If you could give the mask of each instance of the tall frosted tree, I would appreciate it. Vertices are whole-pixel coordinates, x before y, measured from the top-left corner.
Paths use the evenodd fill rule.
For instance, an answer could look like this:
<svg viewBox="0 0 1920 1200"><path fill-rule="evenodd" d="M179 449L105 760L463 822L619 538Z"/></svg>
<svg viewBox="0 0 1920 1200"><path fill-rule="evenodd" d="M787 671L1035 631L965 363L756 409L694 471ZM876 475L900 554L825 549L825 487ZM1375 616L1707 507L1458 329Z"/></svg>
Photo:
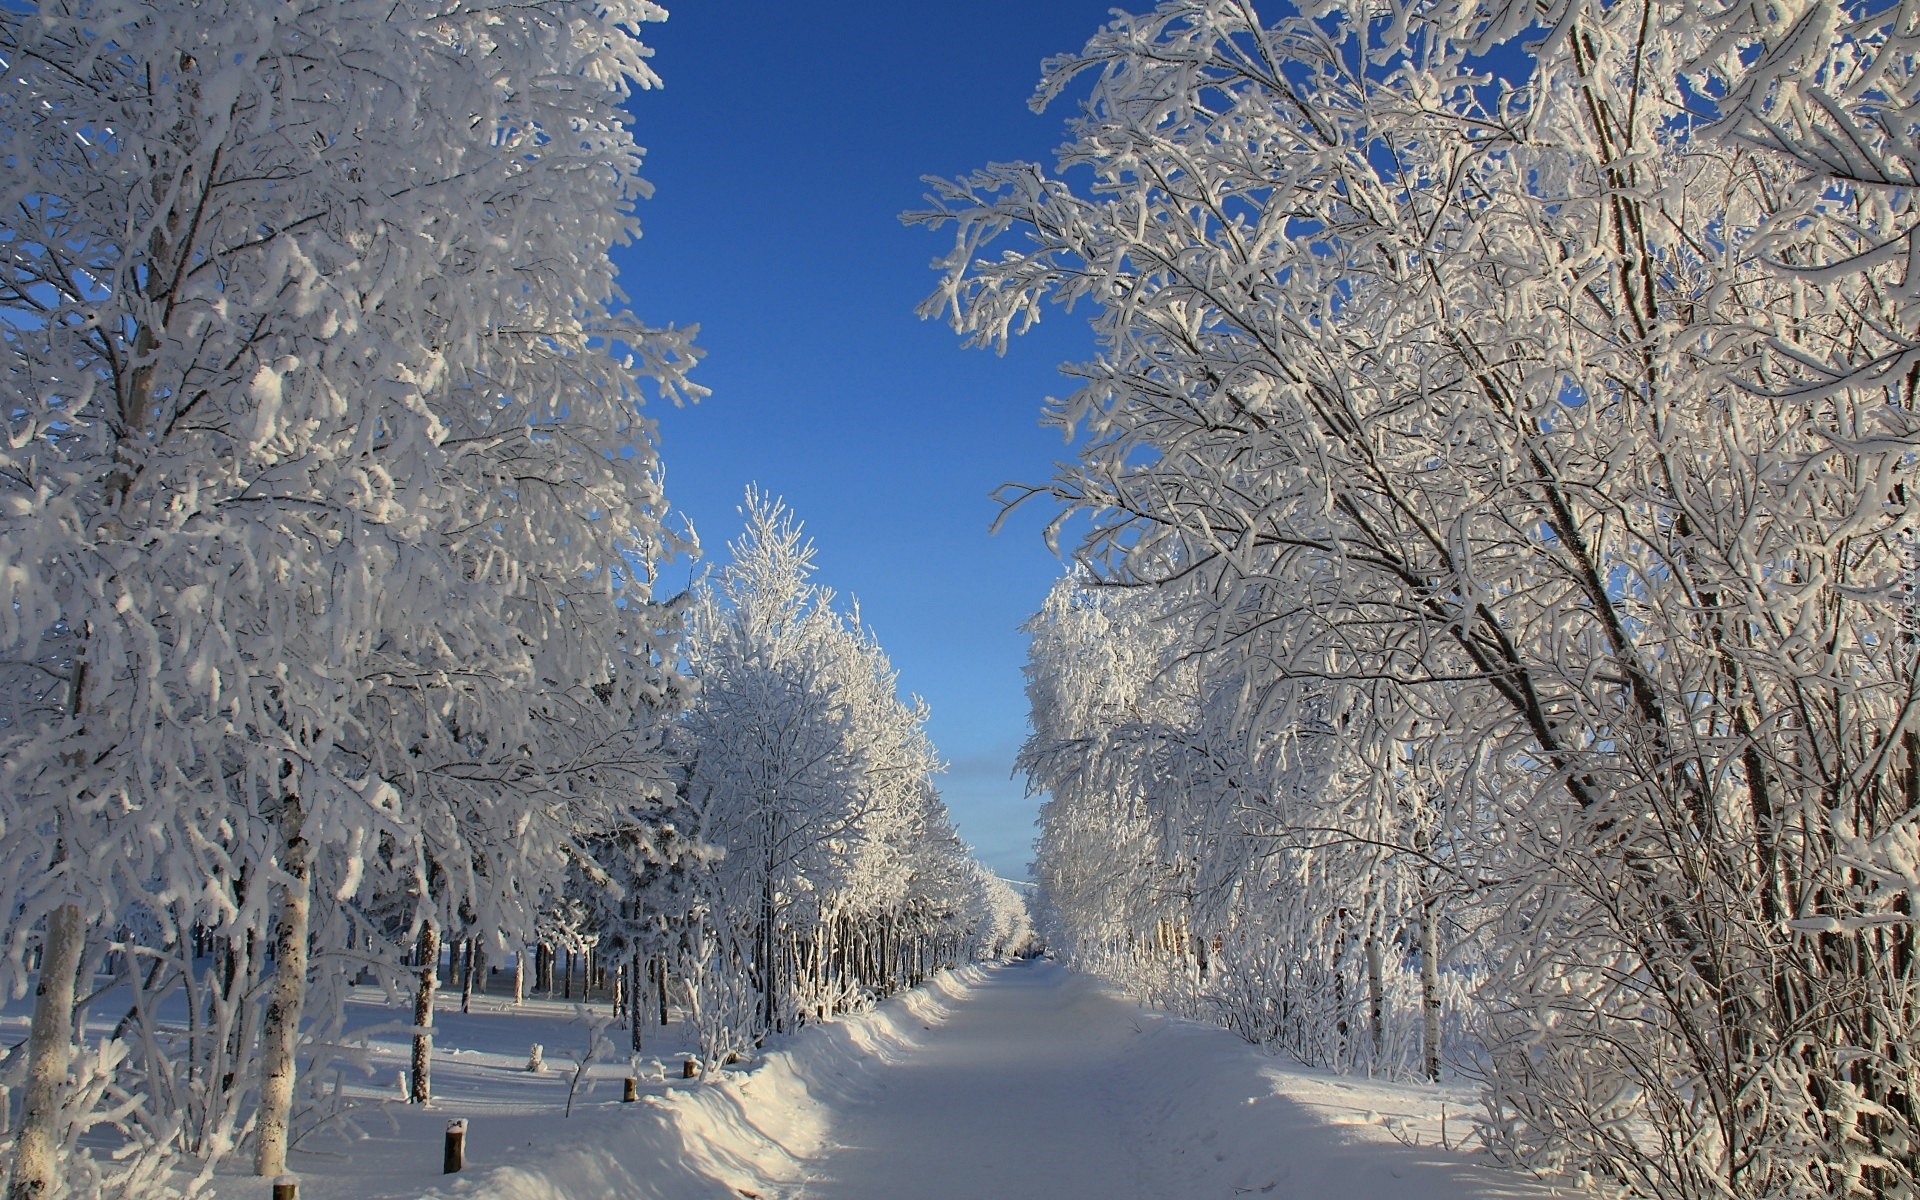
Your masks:
<svg viewBox="0 0 1920 1200"><path fill-rule="evenodd" d="M1299 684L1383 765L1409 732L1432 747L1451 811L1489 818L1458 830L1508 891L1488 990L1489 1140L1532 1162L1577 1167L1644 1195L1761 1197L1912 1192L1920 1130L1910 1046L1920 1028L1910 835L1920 783L1911 597L1916 432L1911 269L1913 18L1900 6L1524 2L1418 7L1326 4L1266 21L1247 0L1172 0L1047 65L1041 103L1078 81L1091 89L1053 168L1006 163L940 186L925 220L957 234L928 308L978 343L1003 342L1053 300L1091 304L1102 350L1052 416L1082 438L1075 458L1031 494L1091 519L1083 556L1107 582L1208 591L1207 643L1245 656L1248 756L1304 713L1269 701Z"/></svg>
<svg viewBox="0 0 1920 1200"><path fill-rule="evenodd" d="M633 234L639 154L621 106L630 89L655 83L636 29L665 13L647 2L214 4L84 2L0 11L0 314L9 437L0 452L0 623L9 683L0 888L15 901L3 970L18 991L30 947L45 947L10 1193L50 1195L73 1122L71 983L89 945L136 911L159 915L166 935L145 948L157 979L194 968L180 945L189 926L211 927L234 951L275 938L279 951L264 1012L236 1015L229 1035L260 1039L257 1119L218 1118L256 1133L258 1170L277 1172L283 1158L316 901L340 922L374 877L434 886L427 862L450 835L505 837L523 804L544 833L516 846L514 871L557 873L582 821L566 817L580 735L553 737L613 674L613 647L646 666L639 687L665 699L671 619L648 616L650 565L670 545L638 379L678 395L692 351L684 333L646 327L618 309L607 249ZM185 1136L165 1106L147 1135L168 1146ZM492 810L462 824L462 803Z"/></svg>

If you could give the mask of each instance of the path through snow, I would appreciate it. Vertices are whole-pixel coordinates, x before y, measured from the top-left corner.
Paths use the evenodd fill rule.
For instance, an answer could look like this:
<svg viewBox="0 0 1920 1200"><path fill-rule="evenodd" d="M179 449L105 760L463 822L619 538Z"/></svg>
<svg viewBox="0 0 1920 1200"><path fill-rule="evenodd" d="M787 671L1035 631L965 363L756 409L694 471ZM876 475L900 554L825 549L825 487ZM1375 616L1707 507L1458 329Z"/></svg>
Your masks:
<svg viewBox="0 0 1920 1200"><path fill-rule="evenodd" d="M917 1050L879 1075L872 1092L833 1115L829 1130L832 1148L810 1161L809 1178L790 1194L808 1200L981 1200L986 1197L1044 1200L1138 1200L1247 1195L1325 1200L1442 1199L1549 1194L1529 1181L1473 1166L1463 1155L1412 1144L1423 1125L1438 1140L1430 1109L1442 1101L1430 1090L1358 1083L1284 1069L1221 1031L1157 1017L1050 963L995 968L950 1003L948 1018L920 1030Z"/></svg>
<svg viewBox="0 0 1920 1200"><path fill-rule="evenodd" d="M1125 1058L1140 1034L1137 1009L1084 986L1072 986L1067 973L1050 964L1018 964L993 971L955 1003L947 1020L924 1029L919 1051L886 1072L869 1098L843 1112L830 1128L834 1148L812 1164L816 1175L798 1194L814 1200L898 1200L908 1180L918 1200L1004 1196L1132 1198L1157 1195L1143 1184L1140 1166L1129 1152L1129 1118L1141 1097L1133 1095Z"/></svg>

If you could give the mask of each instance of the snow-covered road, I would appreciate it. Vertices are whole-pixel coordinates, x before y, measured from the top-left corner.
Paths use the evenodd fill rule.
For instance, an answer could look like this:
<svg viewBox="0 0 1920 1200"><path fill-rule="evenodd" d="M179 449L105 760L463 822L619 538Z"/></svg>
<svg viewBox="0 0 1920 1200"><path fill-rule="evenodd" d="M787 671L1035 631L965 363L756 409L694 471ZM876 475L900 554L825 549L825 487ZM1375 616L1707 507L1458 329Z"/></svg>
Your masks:
<svg viewBox="0 0 1920 1200"><path fill-rule="evenodd" d="M887 1071L870 1097L840 1113L831 1130L834 1147L813 1164L816 1175L797 1193L809 1200L974 1200L981 1197L1112 1198L1157 1197L1130 1149L1138 1104L1125 1060L1141 1029L1138 1009L1092 989L1071 986L1066 972L1050 964L1032 963L998 968L956 1003L948 1020L925 1029L919 1051Z"/></svg>
<svg viewBox="0 0 1920 1200"><path fill-rule="evenodd" d="M1445 1095L1429 1089L1370 1083L1290 1070L1222 1031L1158 1017L1048 962L997 967L947 1004L945 1017L914 1033L918 1047L887 1067L855 1102L839 1104L829 1121L829 1147L808 1162L808 1179L788 1195L816 1200L1160 1200L1250 1195L1321 1200L1437 1200L1548 1195L1548 1190L1440 1147L1435 1114ZM1466 1133L1465 1122L1456 1119L1448 1139Z"/></svg>

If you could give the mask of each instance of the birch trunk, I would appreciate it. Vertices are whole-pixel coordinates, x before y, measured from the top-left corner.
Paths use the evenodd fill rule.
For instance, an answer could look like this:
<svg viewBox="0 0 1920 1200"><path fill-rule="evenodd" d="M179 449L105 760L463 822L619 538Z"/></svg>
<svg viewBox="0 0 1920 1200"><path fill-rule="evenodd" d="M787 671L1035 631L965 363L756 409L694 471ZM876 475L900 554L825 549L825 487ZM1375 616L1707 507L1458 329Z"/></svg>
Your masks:
<svg viewBox="0 0 1920 1200"><path fill-rule="evenodd" d="M24 1106L16 1142L8 1200L39 1200L58 1191L57 1162L60 1141L59 1116L73 1052L73 1014L76 974L84 948L86 921L78 905L68 904L57 907L49 916L29 1036L29 1064Z"/></svg>
<svg viewBox="0 0 1920 1200"><path fill-rule="evenodd" d="M420 971L415 1003L415 1031L413 1035L409 1102L427 1104L431 1097L432 1027L435 995L438 984L439 931L436 924L429 921L420 934Z"/></svg>
<svg viewBox="0 0 1920 1200"><path fill-rule="evenodd" d="M630 954L627 970L629 982L628 1013L631 1050L637 1052L643 1050L643 1015L646 1005L642 955L636 950Z"/></svg>
<svg viewBox="0 0 1920 1200"><path fill-rule="evenodd" d="M1440 1030L1441 1002L1439 996L1437 938L1435 914L1436 900L1430 894L1422 898L1418 930L1421 966L1421 996L1423 1051L1423 1069L1427 1079L1438 1082L1440 1076Z"/></svg>
<svg viewBox="0 0 1920 1200"><path fill-rule="evenodd" d="M471 1012L471 1002L477 976L477 939L468 938L465 943L464 965L461 977L461 990L460 1007L463 1014Z"/></svg>
<svg viewBox="0 0 1920 1200"><path fill-rule="evenodd" d="M262 1071L258 1109L255 1175L269 1177L284 1174L295 1079L299 1027L303 1013L309 953L311 846L300 834L302 811L298 802L289 799L281 817L286 831L282 865L286 875L275 944L274 974L262 1032Z"/></svg>

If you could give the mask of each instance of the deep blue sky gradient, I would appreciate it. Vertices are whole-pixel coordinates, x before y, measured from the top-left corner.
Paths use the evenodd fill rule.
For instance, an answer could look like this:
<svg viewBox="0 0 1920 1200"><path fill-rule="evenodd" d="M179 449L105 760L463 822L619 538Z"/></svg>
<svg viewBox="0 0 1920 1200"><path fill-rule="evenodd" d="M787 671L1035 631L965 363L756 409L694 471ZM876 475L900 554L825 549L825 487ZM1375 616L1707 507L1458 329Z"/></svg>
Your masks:
<svg viewBox="0 0 1920 1200"><path fill-rule="evenodd" d="M1043 481L1066 446L1036 422L1044 397L1069 388L1056 367L1092 353L1083 314L1054 314L1002 357L963 348L945 325L918 320L912 309L937 283L928 263L947 247L947 235L900 224L899 213L923 206L923 175L959 175L998 160L1050 159L1072 109L1066 101L1037 116L1026 107L1044 57L1078 48L1109 16L1108 0L839 1L821 4L676 0L668 22L644 30L666 88L637 95L631 105L655 196L640 207L644 239L615 256L634 311L652 323L698 324L706 358L695 374L713 396L684 411L655 405L670 503L693 522L710 560L739 532L738 507L749 482L786 499L818 546L819 581L856 600L899 671L901 688L929 701L932 737L952 767L940 786L963 834L1001 875L1025 878L1035 809L1009 772L1026 731L1021 624L1062 569L1039 535L1048 512L1022 512L994 537L992 490L1006 480Z"/></svg>

